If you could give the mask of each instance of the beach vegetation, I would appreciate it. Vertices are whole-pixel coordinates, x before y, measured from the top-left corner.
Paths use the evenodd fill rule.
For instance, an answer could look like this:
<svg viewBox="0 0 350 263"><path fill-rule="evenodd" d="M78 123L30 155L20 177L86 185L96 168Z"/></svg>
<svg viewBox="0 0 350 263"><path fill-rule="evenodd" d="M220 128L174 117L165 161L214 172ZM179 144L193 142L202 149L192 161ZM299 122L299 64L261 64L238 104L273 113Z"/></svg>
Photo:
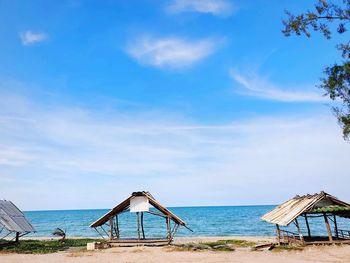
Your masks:
<svg viewBox="0 0 350 263"><path fill-rule="evenodd" d="M280 244L282 245L277 245L271 250L274 252L293 251L302 251L304 248L304 246L299 244Z"/></svg>
<svg viewBox="0 0 350 263"><path fill-rule="evenodd" d="M192 242L191 243L177 244L173 245L173 250L180 251L197 251L205 250L209 250L213 249L209 246L205 244Z"/></svg>
<svg viewBox="0 0 350 263"><path fill-rule="evenodd" d="M188 243L177 245L175 245L176 249L176 250L183 251L199 251L203 250L220 251L235 251L236 248L247 248L252 247L256 245L256 243L254 242L243 240L219 240L215 241L205 242L193 243Z"/></svg>
<svg viewBox="0 0 350 263"><path fill-rule="evenodd" d="M87 243L98 241L101 242L101 240L91 239L81 238L83 239L65 239L64 241L58 240L22 240L9 246L7 246L0 248L0 253L10 253L33 254L44 254L53 253L66 250L70 248L77 248L82 247L80 248L86 247ZM0 244L9 242L4 240L0 240Z"/></svg>
<svg viewBox="0 0 350 263"><path fill-rule="evenodd" d="M201 244L205 244L211 247L213 247L223 245L230 245L236 247L241 247L239 248L246 247L252 247L256 245L258 243L254 242L245 240L231 239L229 240L219 240L212 242L204 242Z"/></svg>

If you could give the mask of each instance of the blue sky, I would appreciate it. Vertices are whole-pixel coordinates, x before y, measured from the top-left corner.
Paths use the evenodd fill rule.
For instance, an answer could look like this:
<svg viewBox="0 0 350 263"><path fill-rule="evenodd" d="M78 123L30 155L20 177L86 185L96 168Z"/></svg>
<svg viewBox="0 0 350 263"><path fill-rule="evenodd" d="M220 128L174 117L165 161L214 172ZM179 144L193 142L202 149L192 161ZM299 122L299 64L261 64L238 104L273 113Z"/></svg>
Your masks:
<svg viewBox="0 0 350 263"><path fill-rule="evenodd" d="M134 190L149 190L166 204L179 206L202 205L269 204L279 202L298 193L314 192L325 189L342 198L350 200L346 185L350 182L344 165L350 152L349 144L342 140L341 131L329 109L331 104L316 87L325 65L334 63L339 57L334 47L341 37L327 41L317 34L309 39L302 37L285 38L281 32L285 8L297 13L312 7L311 2L272 1L184 0L150 1L66 1L0 1L0 198L11 199L24 209L108 208Z"/></svg>

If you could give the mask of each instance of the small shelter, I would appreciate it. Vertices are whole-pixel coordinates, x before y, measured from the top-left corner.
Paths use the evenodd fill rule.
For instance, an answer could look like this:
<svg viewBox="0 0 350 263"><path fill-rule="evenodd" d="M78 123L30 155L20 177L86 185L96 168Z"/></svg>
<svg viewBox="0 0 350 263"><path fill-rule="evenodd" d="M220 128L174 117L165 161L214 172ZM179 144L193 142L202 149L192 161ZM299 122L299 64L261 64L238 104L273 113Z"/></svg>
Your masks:
<svg viewBox="0 0 350 263"><path fill-rule="evenodd" d="M33 227L25 217L23 213L10 201L4 200L0 200L0 239L4 239L14 235L13 240L18 243L19 237L23 236L31 232L35 232L35 229Z"/></svg>
<svg viewBox="0 0 350 263"><path fill-rule="evenodd" d="M159 245L170 244L174 237L179 226L183 226L190 230L187 226L185 222L154 199L154 197L148 192L143 191L141 192L133 192L129 197L113 208L107 213L90 225L90 227L95 229L104 239L108 239L113 243L117 243L120 245L130 244ZM167 231L165 238L146 238L144 226L144 213L147 213L164 218L166 223ZM137 238L121 238L118 215L119 216L123 213L128 211L136 214L137 222ZM155 209L149 209L151 205ZM171 222L173 222L173 227L172 229Z"/></svg>
<svg viewBox="0 0 350 263"><path fill-rule="evenodd" d="M268 222L276 225L276 234L278 243L282 242L287 243L295 242L304 244L333 243L350 243L350 230L343 230L338 228L337 221L337 217L339 217L350 219L350 204L340 200L333 196L322 191L322 192L312 195L308 194L303 196L297 196L283 203L264 215L261 219ZM327 230L328 236L312 236L308 219L319 217L324 219L325 226ZM298 219L303 217L307 230L307 235L303 235ZM293 222L297 229L297 233L281 229L281 227L290 225ZM334 230L330 229L333 224Z"/></svg>

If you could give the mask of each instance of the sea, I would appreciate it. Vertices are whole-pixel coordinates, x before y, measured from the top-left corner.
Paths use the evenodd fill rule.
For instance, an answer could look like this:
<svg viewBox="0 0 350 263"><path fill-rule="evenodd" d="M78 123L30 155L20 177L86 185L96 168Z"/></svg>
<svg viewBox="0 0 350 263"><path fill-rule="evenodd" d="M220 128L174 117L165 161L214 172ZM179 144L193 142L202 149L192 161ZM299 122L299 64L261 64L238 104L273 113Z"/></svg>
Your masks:
<svg viewBox="0 0 350 263"><path fill-rule="evenodd" d="M180 207L173 207L167 208L186 222L187 226L193 231L180 226L176 236L180 237L203 236L274 236L276 232L275 225L262 221L261 216L275 207L271 205L261 205L257 206L226 206ZM29 235L35 237L51 237L54 229L60 228L66 231L67 237L99 237L99 234L89 225L109 211L108 209L92 209L90 210L68 210L46 211L24 211L25 215L37 231ZM144 227L146 237L158 238L165 237L167 233L166 222L164 218L147 213L145 213L144 220ZM135 213L123 212L119 217L120 234L122 238L137 237L137 218ZM327 235L327 230L323 218L310 218L309 221L312 235ZM337 218L338 229L350 229L350 219ZM306 225L303 218L299 218L299 224L303 233L307 235ZM296 227L292 224L285 229L293 232L297 232Z"/></svg>

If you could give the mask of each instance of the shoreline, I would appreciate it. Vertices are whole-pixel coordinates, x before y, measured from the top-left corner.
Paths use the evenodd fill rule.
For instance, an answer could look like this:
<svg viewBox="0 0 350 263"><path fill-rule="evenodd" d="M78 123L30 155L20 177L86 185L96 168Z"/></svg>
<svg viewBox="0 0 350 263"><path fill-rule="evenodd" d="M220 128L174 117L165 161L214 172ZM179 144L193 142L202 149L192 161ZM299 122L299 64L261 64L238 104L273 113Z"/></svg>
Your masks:
<svg viewBox="0 0 350 263"><path fill-rule="evenodd" d="M266 241L273 242L277 239L273 236L193 236L191 237L175 237L173 241L174 244L188 243L193 242L207 242L221 240L243 240L255 242L262 241ZM55 237L45 236L41 237L29 236L25 236L20 238L20 240L43 240L41 241L50 240L58 240L61 238L59 237ZM84 237L79 237L71 236L73 237L68 236L67 239L97 239L104 240L100 237L94 237L90 236Z"/></svg>
<svg viewBox="0 0 350 263"><path fill-rule="evenodd" d="M114 247L100 250L88 251L85 249L73 249L47 254L30 254L0 253L0 259L1 263L86 263L111 262L124 262L133 263L142 262L146 263L157 262L167 262L171 263L184 262L199 262L203 263L220 262L225 263L229 262L242 263L303 263L316 262L331 263L348 262L350 257L350 245L330 245L328 246L308 246L301 250L290 250L254 251L248 248L238 248L233 251L194 251L182 250L174 246L152 247L141 246L131 247ZM238 236L220 237L195 237L175 238L174 243L204 242L225 239L236 239L257 242L268 242L276 239L270 236L266 237ZM41 240L50 240L57 238L46 237L42 237Z"/></svg>
<svg viewBox="0 0 350 263"><path fill-rule="evenodd" d="M268 240L275 239L275 237L273 236L244 236L238 235L240 236L201 236L181 237L175 237L174 240L175 242L184 241L199 240L203 241L208 240L208 241L222 239L234 239L255 240L260 239L265 240L263 239ZM35 240L56 240L60 239L59 237L49 236L24 236L19 239L21 240L26 240L30 239ZM70 239L101 239L102 241L102 238L98 236L88 236L84 237L80 236L68 236L65 238Z"/></svg>
<svg viewBox="0 0 350 263"><path fill-rule="evenodd" d="M175 237L173 243L176 244L184 243L197 242L208 242L222 240L242 240L256 242L258 243L263 242L273 242L276 240L275 237L271 236L201 236L197 237Z"/></svg>

